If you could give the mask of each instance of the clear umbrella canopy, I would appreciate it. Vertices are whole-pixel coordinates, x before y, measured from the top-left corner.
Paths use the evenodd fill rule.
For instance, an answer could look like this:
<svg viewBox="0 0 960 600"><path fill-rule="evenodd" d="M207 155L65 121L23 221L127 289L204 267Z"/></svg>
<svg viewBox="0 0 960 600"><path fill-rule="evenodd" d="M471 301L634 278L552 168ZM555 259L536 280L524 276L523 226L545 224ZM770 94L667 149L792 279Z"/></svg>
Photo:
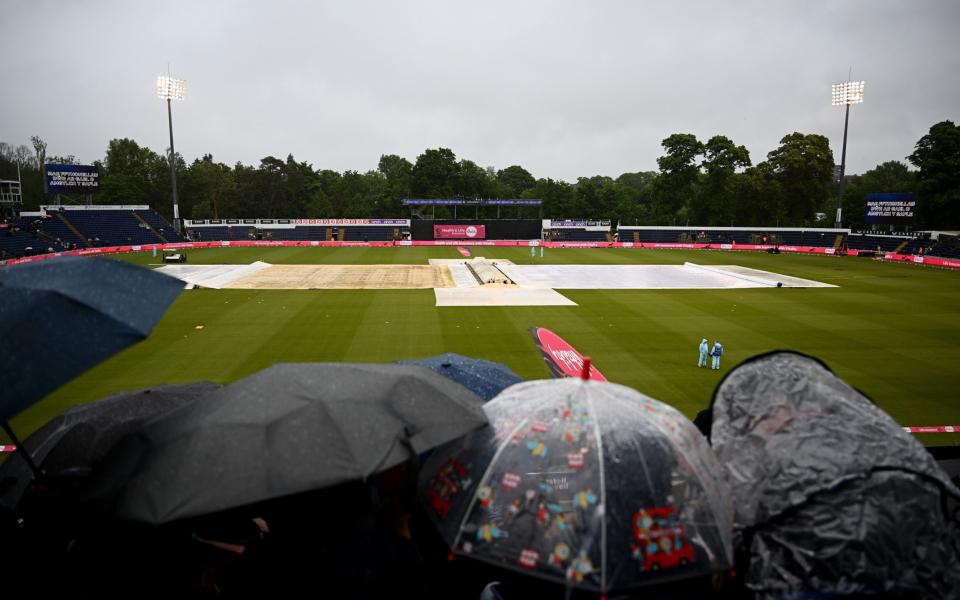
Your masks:
<svg viewBox="0 0 960 600"><path fill-rule="evenodd" d="M730 567L732 509L720 468L704 438L682 414L629 388L615 384L568 378L520 383L509 388L483 407L491 424L435 451L421 471L419 493L436 525L453 551L490 563L581 588L602 592L710 573Z"/></svg>

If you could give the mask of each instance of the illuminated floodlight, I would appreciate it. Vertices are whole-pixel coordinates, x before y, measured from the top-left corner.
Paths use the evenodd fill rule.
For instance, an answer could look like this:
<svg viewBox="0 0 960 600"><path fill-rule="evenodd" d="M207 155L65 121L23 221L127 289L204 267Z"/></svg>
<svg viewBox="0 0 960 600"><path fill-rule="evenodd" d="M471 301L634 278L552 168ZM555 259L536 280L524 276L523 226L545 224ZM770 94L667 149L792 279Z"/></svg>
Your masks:
<svg viewBox="0 0 960 600"><path fill-rule="evenodd" d="M168 76L158 76L156 85L158 97L165 100L183 100L185 96L186 80L178 79Z"/></svg>
<svg viewBox="0 0 960 600"><path fill-rule="evenodd" d="M855 82L848 82L832 85L832 105L836 106L841 105L848 105L862 103L864 96L864 91L865 81L857 81Z"/></svg>
<svg viewBox="0 0 960 600"><path fill-rule="evenodd" d="M185 96L186 81L168 76L157 76L157 96L167 102L170 143L169 152L169 162L171 174L171 181L174 227L177 231L181 231L179 215L176 176L175 163L176 165L173 133L171 100L183 101Z"/></svg>
<svg viewBox="0 0 960 600"><path fill-rule="evenodd" d="M832 85L832 106L845 106L845 116L843 140L838 186L838 202L835 226L839 230L842 226L842 202L845 172L847 141L850 107L853 104L863 103L865 82L861 81L848 82Z"/></svg>

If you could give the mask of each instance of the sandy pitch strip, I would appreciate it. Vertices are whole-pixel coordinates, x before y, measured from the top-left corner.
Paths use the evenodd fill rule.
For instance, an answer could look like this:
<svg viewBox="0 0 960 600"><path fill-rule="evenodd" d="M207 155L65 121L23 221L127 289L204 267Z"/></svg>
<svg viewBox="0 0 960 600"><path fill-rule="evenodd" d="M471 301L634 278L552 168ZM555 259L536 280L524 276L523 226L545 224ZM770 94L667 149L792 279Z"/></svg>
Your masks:
<svg viewBox="0 0 960 600"><path fill-rule="evenodd" d="M456 286L447 266L413 265L397 265L275 265L238 279L223 287L234 289L418 289L451 288Z"/></svg>

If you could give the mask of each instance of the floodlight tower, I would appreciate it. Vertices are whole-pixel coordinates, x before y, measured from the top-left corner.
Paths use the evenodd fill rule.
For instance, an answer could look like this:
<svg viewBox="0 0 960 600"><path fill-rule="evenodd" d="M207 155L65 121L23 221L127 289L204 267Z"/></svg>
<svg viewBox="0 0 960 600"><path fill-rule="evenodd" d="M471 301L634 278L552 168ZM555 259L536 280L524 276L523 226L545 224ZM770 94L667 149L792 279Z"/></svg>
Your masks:
<svg viewBox="0 0 960 600"><path fill-rule="evenodd" d="M168 118L170 142L170 151L169 158L172 188L174 228L179 232L181 231L179 216L175 167L175 155L172 122L172 114L171 101L174 99L182 101L185 96L186 81L168 76L157 76L157 94L159 98L166 100L168 108Z"/></svg>
<svg viewBox="0 0 960 600"><path fill-rule="evenodd" d="M844 184L845 160L850 105L863 102L865 82L861 81L832 84L832 106L845 105L846 110L840 172L838 204L835 227L842 228L842 197Z"/></svg>

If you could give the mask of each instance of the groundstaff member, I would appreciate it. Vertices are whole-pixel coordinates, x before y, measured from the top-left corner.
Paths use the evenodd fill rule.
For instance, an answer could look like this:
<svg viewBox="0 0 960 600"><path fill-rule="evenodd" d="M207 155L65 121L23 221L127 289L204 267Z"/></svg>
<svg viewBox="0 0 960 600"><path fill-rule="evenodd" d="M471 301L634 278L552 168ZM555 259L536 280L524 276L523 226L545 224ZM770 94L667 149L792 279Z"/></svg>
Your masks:
<svg viewBox="0 0 960 600"><path fill-rule="evenodd" d="M712 369L720 369L720 358L723 353L723 347L717 339L713 346L711 351L712 361Z"/></svg>

